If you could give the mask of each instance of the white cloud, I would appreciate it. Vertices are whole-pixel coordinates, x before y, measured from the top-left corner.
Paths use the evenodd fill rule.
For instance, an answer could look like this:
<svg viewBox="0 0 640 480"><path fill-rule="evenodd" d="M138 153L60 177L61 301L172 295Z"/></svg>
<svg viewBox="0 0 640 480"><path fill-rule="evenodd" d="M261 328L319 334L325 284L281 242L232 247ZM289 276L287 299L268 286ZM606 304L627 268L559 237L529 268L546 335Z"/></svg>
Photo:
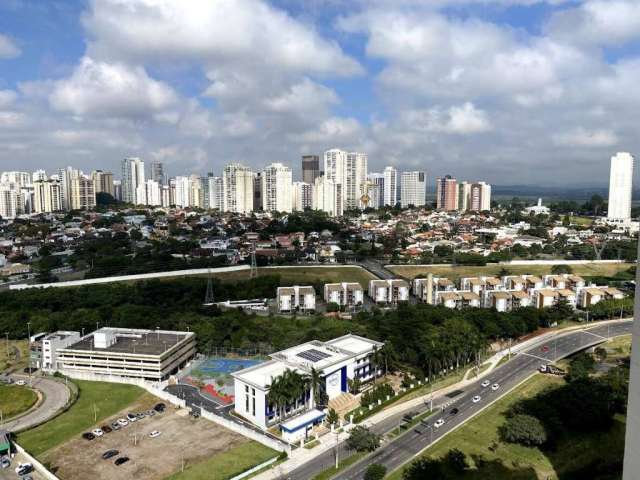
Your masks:
<svg viewBox="0 0 640 480"><path fill-rule="evenodd" d="M264 104L271 111L283 113L296 113L303 114L306 112L316 110L324 110L330 105L338 103L338 98L334 91L305 77L300 83L293 84L286 92L265 99Z"/></svg>
<svg viewBox="0 0 640 480"><path fill-rule="evenodd" d="M219 64L234 65L252 65L301 73L310 72L325 74L351 75L360 72L361 68L357 62L343 53L337 43L326 40L316 33L312 25L303 24L261 0L194 0L187 2L172 0L92 0L90 9L83 17L83 25L93 36L88 52L97 57L127 59L136 63L154 61L162 63L180 61L204 62L219 69Z"/></svg>
<svg viewBox="0 0 640 480"><path fill-rule="evenodd" d="M177 95L170 87L149 77L143 67L133 67L120 63L108 63L94 60L89 57L84 57L70 78L57 81L50 97L50 103L54 109L79 115L130 116L134 117L145 116L151 112L158 112L174 104L177 100Z"/></svg>
<svg viewBox="0 0 640 480"><path fill-rule="evenodd" d="M636 0L588 0L574 8L559 11L553 15L547 28L548 33L570 43L580 43L590 45L608 46L613 45L621 45L631 40L640 38L640 3Z"/></svg>
<svg viewBox="0 0 640 480"><path fill-rule="evenodd" d="M434 132L454 134L474 134L488 131L492 128L485 111L478 109L470 101L458 106L452 106L447 109L437 108L433 108L426 110L413 110L402 112L401 117L401 123L408 129L426 132Z"/></svg>
<svg viewBox="0 0 640 480"><path fill-rule="evenodd" d="M17 57L21 55L21 50L12 39L5 35L0 34L0 59L9 59Z"/></svg>
<svg viewBox="0 0 640 480"><path fill-rule="evenodd" d="M591 147L595 148L602 147L613 147L620 141L614 131L601 129L595 130L588 130L582 127L578 127L570 131L553 135L552 138L556 145L571 147Z"/></svg>
<svg viewBox="0 0 640 480"><path fill-rule="evenodd" d="M11 105L16 101L17 97L18 97L16 92L12 90L0 90L0 108L5 108Z"/></svg>

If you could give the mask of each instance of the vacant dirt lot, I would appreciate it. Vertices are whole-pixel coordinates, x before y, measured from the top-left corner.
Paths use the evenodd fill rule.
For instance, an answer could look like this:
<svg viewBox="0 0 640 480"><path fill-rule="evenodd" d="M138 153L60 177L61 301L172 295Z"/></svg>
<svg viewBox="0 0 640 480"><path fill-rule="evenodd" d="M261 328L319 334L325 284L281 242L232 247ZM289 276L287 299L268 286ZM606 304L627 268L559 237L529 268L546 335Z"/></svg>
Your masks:
<svg viewBox="0 0 640 480"><path fill-rule="evenodd" d="M185 466L198 462L246 442L245 438L202 418L194 419L186 414L185 410L177 410L169 406L164 413L142 419L119 430L104 435L91 441L84 440L80 436L46 453L41 460L62 480L71 480L92 478L101 479L121 479L152 480L161 479L180 470L184 458ZM145 395L141 401L112 418L108 419L108 423L123 417L130 411L137 412L149 409L157 400L150 396ZM120 451L119 455L108 460L102 460L101 455L109 449L116 449ZM121 456L128 456L130 461L120 466L115 466L114 460ZM161 431L161 435L156 438L149 438L149 433L155 430Z"/></svg>

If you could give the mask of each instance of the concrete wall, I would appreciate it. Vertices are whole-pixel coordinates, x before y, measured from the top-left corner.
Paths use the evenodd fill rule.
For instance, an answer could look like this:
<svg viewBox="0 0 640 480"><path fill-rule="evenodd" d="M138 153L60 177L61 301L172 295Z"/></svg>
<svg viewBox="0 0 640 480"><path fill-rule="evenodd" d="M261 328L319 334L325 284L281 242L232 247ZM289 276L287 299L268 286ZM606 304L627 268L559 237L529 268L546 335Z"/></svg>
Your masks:
<svg viewBox="0 0 640 480"><path fill-rule="evenodd" d="M59 478L45 468L36 458L32 456L17 443L13 443L14 448L15 447L16 451L23 455L27 459L28 463L31 463L34 467L38 474L45 478L47 480L60 480ZM13 469L14 465L12 464L10 468Z"/></svg>
<svg viewBox="0 0 640 480"><path fill-rule="evenodd" d="M281 452L286 451L289 456L291 453L291 446L245 426L242 423L233 421L218 415L213 414L205 410L202 409L201 416L215 423L235 432L258 442L268 447Z"/></svg>
<svg viewBox="0 0 640 480"><path fill-rule="evenodd" d="M124 281L135 281L159 278L178 277L182 276L214 274L218 273L240 271L249 269L249 265L234 266L208 269L206 268L151 273L108 277L52 283L40 284L22 284L10 285L10 290L19 290L35 288L64 287L68 287L109 283Z"/></svg>

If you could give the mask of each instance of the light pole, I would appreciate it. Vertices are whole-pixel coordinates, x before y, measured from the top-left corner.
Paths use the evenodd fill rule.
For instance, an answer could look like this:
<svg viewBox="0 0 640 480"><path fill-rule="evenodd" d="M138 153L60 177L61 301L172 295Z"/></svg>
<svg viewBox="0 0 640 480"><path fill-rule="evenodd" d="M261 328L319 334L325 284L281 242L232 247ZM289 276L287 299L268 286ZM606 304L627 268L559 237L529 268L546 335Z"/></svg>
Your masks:
<svg viewBox="0 0 640 480"><path fill-rule="evenodd" d="M335 461L335 465L336 471L339 467L339 432L340 431L336 430L336 436Z"/></svg>
<svg viewBox="0 0 640 480"><path fill-rule="evenodd" d="M30 387L32 385L31 372L31 343L30 326L31 322L27 322L28 334L28 351L29 361L28 365L29 383Z"/></svg>

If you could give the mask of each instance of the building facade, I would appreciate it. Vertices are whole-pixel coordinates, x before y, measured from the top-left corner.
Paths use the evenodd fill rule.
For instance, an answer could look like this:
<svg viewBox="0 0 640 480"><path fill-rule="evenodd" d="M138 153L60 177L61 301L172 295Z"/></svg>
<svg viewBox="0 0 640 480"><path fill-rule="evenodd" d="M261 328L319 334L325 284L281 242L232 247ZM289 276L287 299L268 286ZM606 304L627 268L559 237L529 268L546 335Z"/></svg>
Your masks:
<svg viewBox="0 0 640 480"><path fill-rule="evenodd" d="M291 168L280 163L273 163L265 168L262 174L262 206L264 211L291 212L293 196L292 187L292 173Z"/></svg>
<svg viewBox="0 0 640 480"><path fill-rule="evenodd" d="M303 211L308 208L313 208L313 185L305 182L293 182L293 190L292 188L293 196L293 210L298 211Z"/></svg>
<svg viewBox="0 0 640 480"><path fill-rule="evenodd" d="M387 206L395 206L398 200L398 173L396 169L391 166L386 166L383 172L384 179L383 180L384 187L383 192L383 204Z"/></svg>
<svg viewBox="0 0 640 480"><path fill-rule="evenodd" d="M348 152L337 149L332 149L324 152L324 177L330 181L337 185L341 185L341 210L353 209L362 207L361 199L366 181L367 173L368 158L366 154L357 152Z"/></svg>
<svg viewBox="0 0 640 480"><path fill-rule="evenodd" d="M254 207L253 203L254 191L254 175L250 168L237 163L233 163L225 166L223 172L223 179L224 199L223 210L227 212L242 213L250 213Z"/></svg>
<svg viewBox="0 0 640 480"><path fill-rule="evenodd" d="M446 177L437 178L436 183L436 208L440 210L449 211L453 211L458 209L458 185L456 179L449 175L444 176Z"/></svg>
<svg viewBox="0 0 640 480"><path fill-rule="evenodd" d="M303 155L302 158L302 181L310 185L314 184L315 180L321 175L320 168L320 160L318 155Z"/></svg>
<svg viewBox="0 0 640 480"><path fill-rule="evenodd" d="M620 223L629 223L631 219L632 191L632 183L634 160L633 156L629 153L625 152L620 152L611 158L610 173L609 196L607 219L610 221Z"/></svg>
<svg viewBox="0 0 640 480"><path fill-rule="evenodd" d="M136 197L139 185L144 184L145 180L144 162L140 158L134 157L127 157L121 161L121 174L122 200L127 203L135 204L139 203Z"/></svg>
<svg viewBox="0 0 640 480"><path fill-rule="evenodd" d="M401 172L401 206L405 208L410 206L421 207L426 205L426 173L419 171Z"/></svg>

